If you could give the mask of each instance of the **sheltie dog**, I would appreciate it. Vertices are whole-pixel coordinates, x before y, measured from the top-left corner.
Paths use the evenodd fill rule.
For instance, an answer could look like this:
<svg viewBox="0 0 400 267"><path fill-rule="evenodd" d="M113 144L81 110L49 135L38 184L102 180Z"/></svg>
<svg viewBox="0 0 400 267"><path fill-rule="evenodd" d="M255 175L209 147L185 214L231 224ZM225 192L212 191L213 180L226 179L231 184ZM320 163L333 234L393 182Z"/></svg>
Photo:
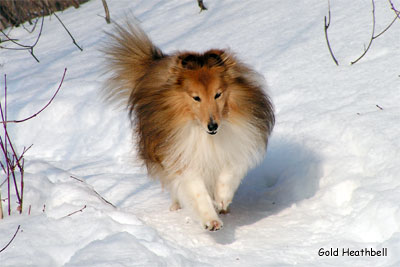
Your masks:
<svg viewBox="0 0 400 267"><path fill-rule="evenodd" d="M212 231L219 230L223 225L217 213L226 213L236 190L247 171L261 161L266 151L268 139L274 125L275 120L271 101L264 91L264 79L252 69L241 62L228 50L214 49L202 53L190 52L180 52L165 54L153 44L149 38L137 24L127 23L126 27L117 25L112 33L108 33L110 40L104 49L107 71L110 75L105 85L106 94L110 100L115 100L127 105L132 123L139 156L147 168L150 177L159 179L164 187L170 191L172 199L171 211L182 207L189 209L205 228Z"/></svg>

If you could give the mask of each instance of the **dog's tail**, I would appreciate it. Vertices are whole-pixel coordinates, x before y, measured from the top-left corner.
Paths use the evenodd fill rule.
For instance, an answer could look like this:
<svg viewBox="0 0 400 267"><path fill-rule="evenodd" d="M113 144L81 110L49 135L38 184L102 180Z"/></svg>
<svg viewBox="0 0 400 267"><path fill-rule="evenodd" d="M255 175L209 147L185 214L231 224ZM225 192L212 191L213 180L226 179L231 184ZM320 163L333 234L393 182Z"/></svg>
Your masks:
<svg viewBox="0 0 400 267"><path fill-rule="evenodd" d="M164 57L162 51L154 45L144 31L138 25L127 22L127 26L123 27L117 24L114 28L112 33L107 33L110 37L110 41L102 51L106 58L105 68L107 76L109 77L104 89L105 96L108 100L127 103L130 96L135 89L139 81L146 73L153 62Z"/></svg>

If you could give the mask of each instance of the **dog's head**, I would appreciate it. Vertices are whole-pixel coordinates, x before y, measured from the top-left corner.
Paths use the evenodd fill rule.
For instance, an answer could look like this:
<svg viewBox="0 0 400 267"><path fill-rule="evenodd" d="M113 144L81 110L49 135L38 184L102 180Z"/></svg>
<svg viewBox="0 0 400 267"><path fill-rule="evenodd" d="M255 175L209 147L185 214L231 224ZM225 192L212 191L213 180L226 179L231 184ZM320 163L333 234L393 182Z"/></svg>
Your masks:
<svg viewBox="0 0 400 267"><path fill-rule="evenodd" d="M210 50L203 54L185 53L178 55L176 67L175 71L177 79L176 83L180 90L184 95L186 106L192 118L200 123L202 127L208 134L213 135L217 133L221 124L221 120L225 118L229 111L229 107L228 103L229 97L228 83L227 82L228 76L227 71L234 63L223 50Z"/></svg>

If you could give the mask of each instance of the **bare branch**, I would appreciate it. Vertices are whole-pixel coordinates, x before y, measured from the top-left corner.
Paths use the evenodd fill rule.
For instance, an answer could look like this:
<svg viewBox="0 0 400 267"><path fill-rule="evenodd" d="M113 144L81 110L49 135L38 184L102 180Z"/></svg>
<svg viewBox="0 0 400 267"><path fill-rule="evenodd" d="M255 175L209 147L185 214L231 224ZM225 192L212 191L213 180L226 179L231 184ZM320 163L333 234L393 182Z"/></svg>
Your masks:
<svg viewBox="0 0 400 267"><path fill-rule="evenodd" d="M372 32L370 40L367 46L364 50L364 51L359 58L358 58L354 61L351 62L351 66L352 65L356 63L362 58L363 58L370 48L372 44L373 40L374 40L379 37L389 29L399 17L399 13L394 7L394 6L390 0L388 1L391 3L392 7L396 14L396 16L392 21L383 31L376 35L375 34L375 27L376 23L375 14L375 4L374 0L372 0L372 15L373 19Z"/></svg>
<svg viewBox="0 0 400 267"><path fill-rule="evenodd" d="M372 17L373 21L372 26L372 30L371 37L367 46L364 45L364 52L355 60L350 63L352 65L356 63L366 55L372 45L373 41L382 35L395 23L397 19L400 19L400 13L394 6L391 0L388 1L391 5L392 9L395 13L396 15L393 19L379 34L375 34L376 21L375 14L375 4L374 0L371 0L372 4ZM339 66L338 62L335 57L331 48L330 43L328 37L328 29L330 25L331 19L330 4L329 0L328 1L328 6L329 10L328 13L328 17L324 16L324 24L325 36L328 48L332 58L337 66L338 64Z"/></svg>
<svg viewBox="0 0 400 267"><path fill-rule="evenodd" d="M42 33L44 21L44 16L42 16L41 27L38 35L36 40L35 40L34 44L30 45L24 45L20 43L19 43L14 39L10 38L3 30L0 30L1 33L6 37L8 41L10 41L16 45L22 47L20 48L11 48L0 46L0 48L12 50L28 50L32 56L38 63L40 62L36 56L34 54L33 50L40 38Z"/></svg>
<svg viewBox="0 0 400 267"><path fill-rule="evenodd" d="M371 38L367 47L364 51L361 56L354 61L351 62L351 66L352 65L358 62L368 51L371 46L374 39L375 29L375 23L376 25L375 18L375 5L374 0L372 0L372 10L373 20L372 31Z"/></svg>
<svg viewBox="0 0 400 267"><path fill-rule="evenodd" d="M107 200L98 193L94 188L90 186L83 180L73 176L70 176L70 178L74 179L80 182L85 184L86 186L90 187L91 190L106 203L110 205L115 208L116 208L116 206Z"/></svg>
<svg viewBox="0 0 400 267"><path fill-rule="evenodd" d="M329 0L328 1L328 20L326 16L324 18L324 27L325 37L330 54L333 60L338 67L339 64L333 53L328 37L328 29L330 25L331 19L330 2Z"/></svg>
<svg viewBox="0 0 400 267"><path fill-rule="evenodd" d="M87 206L85 204L83 208L82 206L82 208L67 215L62 218L64 218L68 217L80 212L83 212L84 208L85 210Z"/></svg>
<svg viewBox="0 0 400 267"><path fill-rule="evenodd" d="M24 147L23 151L17 160L17 166L21 166L21 167L23 166L18 163L22 161L20 160L23 160L24 155L33 145L33 144L28 147L29 148Z"/></svg>
<svg viewBox="0 0 400 267"><path fill-rule="evenodd" d="M0 250L0 253L4 251L13 241L18 233L20 229L20 225L18 225L17 229L10 241Z"/></svg>
<svg viewBox="0 0 400 267"><path fill-rule="evenodd" d="M389 29L394 23L395 21L396 23L397 17L398 19L397 15L396 15L390 24L381 32L374 37L374 39L378 38L379 37Z"/></svg>
<svg viewBox="0 0 400 267"><path fill-rule="evenodd" d="M62 85L66 74L67 68L65 68L62 78L57 90L56 91L52 97L44 107L34 114L26 118L21 120L17 120L5 121L0 122L1 123L5 124L10 123L20 123L31 119L37 116L38 115L49 106L56 96L61 88ZM1 102L0 105L1 107Z"/></svg>
<svg viewBox="0 0 400 267"><path fill-rule="evenodd" d="M7 180L8 208L8 214L11 215L11 206L10 187L10 165L11 167L8 151L8 146L7 141L9 140L5 137L5 138L4 143L0 135L0 143L1 149L3 152L6 162L6 174ZM0 112L2 121L6 121L7 119L7 84L6 73L4 76L4 81L5 83L4 90L5 99L4 112L0 102ZM4 134L6 137L7 133L7 125L3 124L4 132Z"/></svg>
<svg viewBox="0 0 400 267"><path fill-rule="evenodd" d="M0 38L0 43L3 43L9 41L18 41L18 39L9 39L1 40Z"/></svg>
<svg viewBox="0 0 400 267"><path fill-rule="evenodd" d="M83 51L83 50L76 42L73 36L72 35L61 20L57 15L58 14L54 13L53 14L61 24L67 32L71 38L73 42L73 44L74 44L81 50L79 51Z"/></svg>
<svg viewBox="0 0 400 267"><path fill-rule="evenodd" d="M21 120L7 121L7 77L8 76L4 75L5 86L4 87L4 109L0 101L0 111L1 123L3 124L4 134L4 140L2 135L0 135L0 148L4 157L5 163L0 162L1 167L6 175L7 188L8 192L8 214L11 215L11 199L10 195L11 189L11 183L14 187L18 205L17 210L20 213L22 213L24 194L24 156L27 151L32 147L30 145L28 148L24 147L22 152L18 157L18 155L8 132L7 123L16 123L23 122L35 117L39 114L50 105L59 91L61 87L65 77L67 69L65 69L60 83L58 88L52 97L44 107L34 114L27 118ZM19 176L16 172L17 169L19 172ZM19 184L18 185L17 181L19 177ZM10 151L7 149L10 148Z"/></svg>
<svg viewBox="0 0 400 267"><path fill-rule="evenodd" d="M396 16L396 17L400 19L400 10L399 12L397 8L395 8L395 7L391 0L389 0L390 6L391 4L391 9L395 12Z"/></svg>
<svg viewBox="0 0 400 267"><path fill-rule="evenodd" d="M85 183L83 180L73 176L70 176L70 178L74 179L82 183Z"/></svg>
<svg viewBox="0 0 400 267"><path fill-rule="evenodd" d="M10 50L29 50L26 48L14 48L8 47L0 46L0 48ZM9 40L4 40L7 41Z"/></svg>
<svg viewBox="0 0 400 267"><path fill-rule="evenodd" d="M34 21L33 26L31 30L27 29L24 25L24 24L25 23L21 24L24 29L29 33L32 33L35 29L37 25L39 18L36 18L35 23Z"/></svg>

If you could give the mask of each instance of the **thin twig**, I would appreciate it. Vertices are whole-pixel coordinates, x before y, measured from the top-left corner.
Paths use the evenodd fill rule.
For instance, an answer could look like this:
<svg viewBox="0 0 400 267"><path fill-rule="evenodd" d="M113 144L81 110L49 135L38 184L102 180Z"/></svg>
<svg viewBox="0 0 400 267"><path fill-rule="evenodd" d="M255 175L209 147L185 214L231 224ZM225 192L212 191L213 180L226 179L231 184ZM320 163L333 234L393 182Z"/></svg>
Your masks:
<svg viewBox="0 0 400 267"><path fill-rule="evenodd" d="M8 197L8 215L11 215L11 209L10 184L10 166L11 166L9 157L8 152L8 147L7 143L8 141L6 135L7 137L7 125L3 124L5 138L4 143L0 135L0 145L4 155L6 162L6 170ZM7 77L5 73L4 78L5 84L4 88L5 100L4 111L3 109L0 101L0 112L2 121L6 121L7 119Z"/></svg>
<svg viewBox="0 0 400 267"><path fill-rule="evenodd" d="M354 61L351 62L351 66L352 65L358 62L368 51L371 46L374 39L375 27L376 22L375 21L375 5L374 0L372 0L372 10L373 20L372 31L371 38L367 47L364 51L361 56Z"/></svg>
<svg viewBox="0 0 400 267"><path fill-rule="evenodd" d="M29 50L26 48L12 48L8 47L0 46L0 48L10 50Z"/></svg>
<svg viewBox="0 0 400 267"><path fill-rule="evenodd" d="M373 19L372 32L370 40L367 46L364 50L364 51L359 58L358 58L354 61L351 62L351 66L352 65L356 63L362 58L363 58L370 48L372 44L373 40L374 40L379 37L389 29L394 23L397 19L399 15L397 11L394 9L396 14L396 16L390 24L380 33L376 35L375 34L375 27L376 23L375 14L375 5L374 0L372 0L372 15ZM391 1L390 0L388 1L392 4ZM395 7L392 5L392 8L394 8Z"/></svg>
<svg viewBox="0 0 400 267"><path fill-rule="evenodd" d="M4 40L0 39L0 43L3 43L9 41L18 41L18 39L6 39Z"/></svg>
<svg viewBox="0 0 400 267"><path fill-rule="evenodd" d="M105 12L105 19L108 25L109 24L111 23L109 10L108 8L108 4L107 6L106 0L102 0L103 5Z"/></svg>
<svg viewBox="0 0 400 267"><path fill-rule="evenodd" d="M11 174L13 178L14 186L16 192L16 196L19 204L19 206L17 209L21 214L22 212L23 199L24 179L24 161L23 157L26 152L32 147L32 145L27 148L25 146L20 156L18 156L9 136L8 131L6 131L5 138L8 142L12 152L12 160L10 160L8 154L5 157L7 164L7 168L11 169ZM20 190L18 190L17 181L15 174L15 168L18 167L20 174ZM0 145L4 153L5 149L3 148L3 144L1 138L0 141ZM5 172L8 176L6 177L9 177L9 172ZM1 164L4 171L5 171L4 168L3 164ZM1 107L1 102L0 104L0 109ZM22 165L21 163L22 160Z"/></svg>
<svg viewBox="0 0 400 267"><path fill-rule="evenodd" d="M34 114L24 119L20 120L13 120L0 122L1 123L5 124L10 123L20 123L31 119L37 116L38 115L50 105L58 93L62 85L66 74L67 68L65 68L62 78L57 90L56 91L52 97L44 107Z"/></svg>
<svg viewBox="0 0 400 267"><path fill-rule="evenodd" d="M10 175L12 175L13 180L17 198L19 204L21 205L21 199L17 184L16 185L15 166L14 162L17 157L11 141L8 135L7 126L6 124L3 124L4 132L4 143L0 136L0 144L2 152L3 152L6 163L7 168L6 169L8 196L8 215L11 215L11 199L10 194L11 188ZM5 83L4 96L5 94L4 111L0 102L0 109L1 119L3 122L7 120L7 80L5 74L4 79ZM12 148L13 153L11 159L8 151L8 145Z"/></svg>
<svg viewBox="0 0 400 267"><path fill-rule="evenodd" d="M82 183L85 183L83 180L73 176L70 176L70 178L74 179Z"/></svg>
<svg viewBox="0 0 400 267"><path fill-rule="evenodd" d="M84 208L85 210L87 206L85 204L84 207L67 215L62 218L64 218L68 217L80 212L83 212Z"/></svg>
<svg viewBox="0 0 400 267"><path fill-rule="evenodd" d="M331 56L337 66L340 65L335 57L329 41L328 34L328 29L330 25L331 19L330 2L329 0L328 1L328 20L326 16L324 18L324 28L325 36L328 48Z"/></svg>
<svg viewBox="0 0 400 267"><path fill-rule="evenodd" d="M24 23L21 24L24 29L29 33L32 33L35 29L37 25L37 23L39 19L40 18L36 18L36 19L33 26L31 30L27 29L24 25Z"/></svg>
<svg viewBox="0 0 400 267"><path fill-rule="evenodd" d="M80 182L85 184L87 186L99 197L106 203L110 205L115 208L116 208L116 206L107 200L98 193L94 188L90 186L83 180L73 176L70 176L70 178L74 179Z"/></svg>
<svg viewBox="0 0 400 267"><path fill-rule="evenodd" d="M395 12L396 16L396 17L400 19L400 10L399 12L397 8L395 8L395 7L391 0L389 0L390 6L391 4L391 9Z"/></svg>
<svg viewBox="0 0 400 267"><path fill-rule="evenodd" d="M374 37L374 39L378 38L379 37L389 29L394 23L395 22L396 22L398 17L396 16L398 15L396 15L390 24L381 32Z"/></svg>
<svg viewBox="0 0 400 267"><path fill-rule="evenodd" d="M23 157L22 162L22 167L19 167L20 175L20 180L21 196L21 202L19 207L20 209L20 213L21 215L24 201L24 166L25 160Z"/></svg>
<svg viewBox="0 0 400 267"><path fill-rule="evenodd" d="M28 147L29 148L24 147L22 152L18 157L18 155L8 132L7 127L7 123L17 123L21 122L26 121L35 117L39 114L50 105L59 91L63 83L66 73L67 69L65 69L60 83L58 88L52 97L44 107L34 114L27 118L21 120L7 121L7 77L5 74L4 79L5 83L4 90L4 109L0 101L0 109L1 123L3 124L4 132L4 141L2 136L0 136L0 148L4 156L5 164L0 162L1 167L6 175L7 186L8 192L8 214L11 215L11 198L10 194L11 190L11 183L13 183L18 204L17 210L21 213L23 208L24 190L24 156L26 152L30 149L32 145ZM19 177L20 181L18 186L17 180L17 176L15 172L18 167L19 173ZM10 151L7 149L10 148ZM12 181L9 180L12 178Z"/></svg>
<svg viewBox="0 0 400 267"><path fill-rule="evenodd" d="M20 229L20 225L18 225L17 229L10 241L0 250L0 253L4 251L13 241L18 233Z"/></svg>
<svg viewBox="0 0 400 267"><path fill-rule="evenodd" d="M395 13L396 15L386 28L383 29L380 33L375 35L376 18L375 17L375 4L374 0L372 0L372 15L373 19L372 32L371 37L367 46L364 45L364 52L355 60L350 63L352 65L356 63L362 58L364 57L369 50L374 40L382 35L396 22L397 18L400 19L400 13L394 6L391 0L388 1L391 5L392 9ZM325 36L328 48L331 55L336 65L339 65L332 51L328 37L328 29L330 25L331 19L330 4L329 0L328 1L328 19L325 15L324 22L324 24Z"/></svg>
<svg viewBox="0 0 400 267"><path fill-rule="evenodd" d="M8 195L8 214L11 215L11 205L10 186L10 170L8 162L8 153L7 138L5 138L5 150L4 148L7 166L7 175ZM2 121L6 121L7 119L7 85L6 74L4 75L5 83L5 98L4 117L3 114L3 110L0 105L0 108L2 120ZM6 136L7 133L7 129L6 125L4 125L4 130ZM0 104L1 106L1 102Z"/></svg>
<svg viewBox="0 0 400 267"><path fill-rule="evenodd" d="M76 42L74 38L67 28L66 27L62 21L57 15L58 14L54 13L53 14L58 20L67 32L71 38L73 42L73 44L74 44L81 50L79 51L83 51L83 50Z"/></svg>
<svg viewBox="0 0 400 267"><path fill-rule="evenodd" d="M39 61L37 57L34 54L33 50L40 38L42 33L44 21L44 16L42 16L41 27L38 35L36 40L35 40L34 44L30 45L25 45L18 42L14 39L10 38L4 31L0 30L0 31L7 39L16 45L22 47L20 48L11 48L0 46L0 48L11 50L28 50L34 59L39 63Z"/></svg>
<svg viewBox="0 0 400 267"><path fill-rule="evenodd" d="M6 172L6 170L2 162L0 162L0 164L4 172L5 174ZM4 183L4 182L0 184L0 188ZM1 140L0 139L0 141L1 141Z"/></svg>
<svg viewBox="0 0 400 267"><path fill-rule="evenodd" d="M23 160L24 155L33 145L32 143L28 148L24 147L23 151L17 160L17 166L22 166L18 163L22 160L21 159Z"/></svg>
<svg viewBox="0 0 400 267"><path fill-rule="evenodd" d="M0 219L3 219L3 210L1 196L1 189L0 191Z"/></svg>

